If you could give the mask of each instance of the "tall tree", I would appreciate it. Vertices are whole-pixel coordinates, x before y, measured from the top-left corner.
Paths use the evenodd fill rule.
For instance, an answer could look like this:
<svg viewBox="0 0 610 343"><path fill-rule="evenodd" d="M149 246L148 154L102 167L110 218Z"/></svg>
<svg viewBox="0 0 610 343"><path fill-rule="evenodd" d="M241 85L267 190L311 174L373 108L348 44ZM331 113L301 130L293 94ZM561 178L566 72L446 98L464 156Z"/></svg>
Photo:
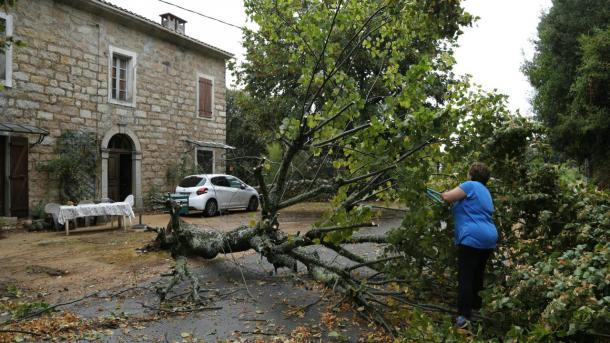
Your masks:
<svg viewBox="0 0 610 343"><path fill-rule="evenodd" d="M252 156L259 156L264 152L265 142L266 141L264 123L259 115L258 107L251 101L249 96L244 91L238 90L227 90L226 97L227 119L227 144L237 148L234 150L229 150L227 154L227 172L240 178L247 183L252 184L256 182L253 177L252 169L256 166L256 161L252 159Z"/></svg>
<svg viewBox="0 0 610 343"><path fill-rule="evenodd" d="M388 261L405 257L400 254L370 262L342 247L343 243L386 242L386 236L354 236L359 228L372 225L373 213L363 202L374 197L401 196L402 190L419 180L418 189L425 180L419 169L428 170L426 159L440 153L463 118L494 109L502 104L494 99L484 101L470 95L468 83L454 77L451 70L453 64L452 49L462 26L470 24L472 18L460 6L460 1L434 0L402 1L388 0L346 1L340 0L246 0L246 12L258 28L244 33L247 61L241 67L240 76L263 136L268 143L262 156L254 156L254 173L261 192L261 220L251 227L243 226L225 233L197 228L183 222L175 214L167 228L159 231L156 244L171 251L176 258L194 256L213 258L218 254L254 249L276 267L296 268L297 262L304 264L314 277L350 294L380 324L393 332L395 327L384 320L384 297L351 271L367 266L381 272ZM301 235L290 236L281 231L278 216L282 209L322 195L330 196L331 212L321 218L314 228L303 228ZM301 248L314 245L333 250L354 263L350 268L321 260L317 254ZM320 177L321 169L330 164L334 167L323 181ZM188 276L183 262L178 265L179 275ZM303 191L293 192L294 188L307 184ZM302 171L308 167L313 171L306 176Z"/></svg>
<svg viewBox="0 0 610 343"><path fill-rule="evenodd" d="M601 183L607 186L610 181L610 89L608 85L610 58L609 48L610 0L555 0L548 14L543 16L538 27L538 37L535 56L531 62L526 63L524 70L537 92L533 100L533 106L538 118L550 128L549 133L555 148L569 158L573 158L582 163L588 160L595 175Z"/></svg>

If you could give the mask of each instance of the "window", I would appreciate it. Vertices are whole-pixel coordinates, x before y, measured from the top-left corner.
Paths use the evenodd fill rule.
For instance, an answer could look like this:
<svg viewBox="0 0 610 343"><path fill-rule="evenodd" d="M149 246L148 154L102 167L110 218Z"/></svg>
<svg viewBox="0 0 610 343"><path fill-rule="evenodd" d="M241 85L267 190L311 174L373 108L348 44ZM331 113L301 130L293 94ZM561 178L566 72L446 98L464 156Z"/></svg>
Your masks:
<svg viewBox="0 0 610 343"><path fill-rule="evenodd" d="M110 46L109 55L109 64L108 68L109 72L109 101L108 102L135 107L136 62L137 53Z"/></svg>
<svg viewBox="0 0 610 343"><path fill-rule="evenodd" d="M108 149L119 150L128 151L132 151L133 149L132 144L130 139L127 135L123 134L115 134L111 139L109 143L108 144Z"/></svg>
<svg viewBox="0 0 610 343"><path fill-rule="evenodd" d="M211 118L213 114L213 108L214 80L212 77L205 75L198 75L197 92L197 113L198 117L203 118Z"/></svg>
<svg viewBox="0 0 610 343"><path fill-rule="evenodd" d="M243 185L241 181L234 177L227 177L228 180L231 187L231 188L242 189Z"/></svg>
<svg viewBox="0 0 610 343"><path fill-rule="evenodd" d="M127 101L127 66L129 62L129 58L123 56L117 55L113 55L112 81L112 98L123 101Z"/></svg>
<svg viewBox="0 0 610 343"><path fill-rule="evenodd" d="M205 174L210 174L214 173L214 154L212 150L197 149L196 156L196 160L198 172Z"/></svg>
<svg viewBox="0 0 610 343"><path fill-rule="evenodd" d="M12 87L12 44L8 44L3 47L0 51L0 84L1 84L7 87ZM0 12L0 41L6 42L8 38L12 37L13 32L12 17L13 16Z"/></svg>
<svg viewBox="0 0 610 343"><path fill-rule="evenodd" d="M201 177L194 176L190 176L185 178L179 183L179 187L187 188L191 187L195 187L199 185L203 185L205 183L206 179Z"/></svg>
<svg viewBox="0 0 610 343"><path fill-rule="evenodd" d="M226 178L221 176L219 177L214 177L211 179L211 183L216 186L226 187L230 187L230 185Z"/></svg>

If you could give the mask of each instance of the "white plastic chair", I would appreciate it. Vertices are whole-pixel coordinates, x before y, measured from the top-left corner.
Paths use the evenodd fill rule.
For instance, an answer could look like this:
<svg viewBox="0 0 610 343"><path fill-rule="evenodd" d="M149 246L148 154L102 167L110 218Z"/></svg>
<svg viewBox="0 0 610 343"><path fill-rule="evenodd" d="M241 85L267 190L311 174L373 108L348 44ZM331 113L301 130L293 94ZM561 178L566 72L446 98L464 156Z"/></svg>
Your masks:
<svg viewBox="0 0 610 343"><path fill-rule="evenodd" d="M134 196L131 194L129 195L125 198L124 202L129 203L133 208L134 204Z"/></svg>
<svg viewBox="0 0 610 343"><path fill-rule="evenodd" d="M124 202L128 203L133 210L134 202L134 197L132 193L125 198ZM128 216L129 223L130 227L132 224L131 217Z"/></svg>

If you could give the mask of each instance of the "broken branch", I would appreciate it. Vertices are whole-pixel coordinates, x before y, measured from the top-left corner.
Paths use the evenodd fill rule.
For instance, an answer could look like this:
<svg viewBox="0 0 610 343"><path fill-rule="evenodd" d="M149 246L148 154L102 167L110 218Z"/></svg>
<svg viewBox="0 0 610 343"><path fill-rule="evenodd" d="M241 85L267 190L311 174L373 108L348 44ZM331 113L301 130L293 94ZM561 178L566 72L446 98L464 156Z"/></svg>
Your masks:
<svg viewBox="0 0 610 343"><path fill-rule="evenodd" d="M337 226L322 228L315 228L309 231L305 235L306 237L311 239L318 238L322 237L324 234L329 233L334 231L351 230L358 228L371 227L377 227L378 225L372 222L367 223L363 223L347 226Z"/></svg>

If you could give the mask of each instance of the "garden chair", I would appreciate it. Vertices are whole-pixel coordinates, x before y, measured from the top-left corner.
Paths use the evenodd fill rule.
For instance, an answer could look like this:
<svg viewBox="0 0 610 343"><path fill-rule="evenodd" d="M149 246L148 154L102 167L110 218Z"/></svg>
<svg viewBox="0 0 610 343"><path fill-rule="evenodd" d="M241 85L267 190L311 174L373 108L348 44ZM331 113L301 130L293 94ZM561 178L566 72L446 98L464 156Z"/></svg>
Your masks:
<svg viewBox="0 0 610 343"><path fill-rule="evenodd" d="M131 207L133 211L134 201L134 197L132 193L125 198L124 202L128 203ZM130 227L132 224L131 217L128 217Z"/></svg>

